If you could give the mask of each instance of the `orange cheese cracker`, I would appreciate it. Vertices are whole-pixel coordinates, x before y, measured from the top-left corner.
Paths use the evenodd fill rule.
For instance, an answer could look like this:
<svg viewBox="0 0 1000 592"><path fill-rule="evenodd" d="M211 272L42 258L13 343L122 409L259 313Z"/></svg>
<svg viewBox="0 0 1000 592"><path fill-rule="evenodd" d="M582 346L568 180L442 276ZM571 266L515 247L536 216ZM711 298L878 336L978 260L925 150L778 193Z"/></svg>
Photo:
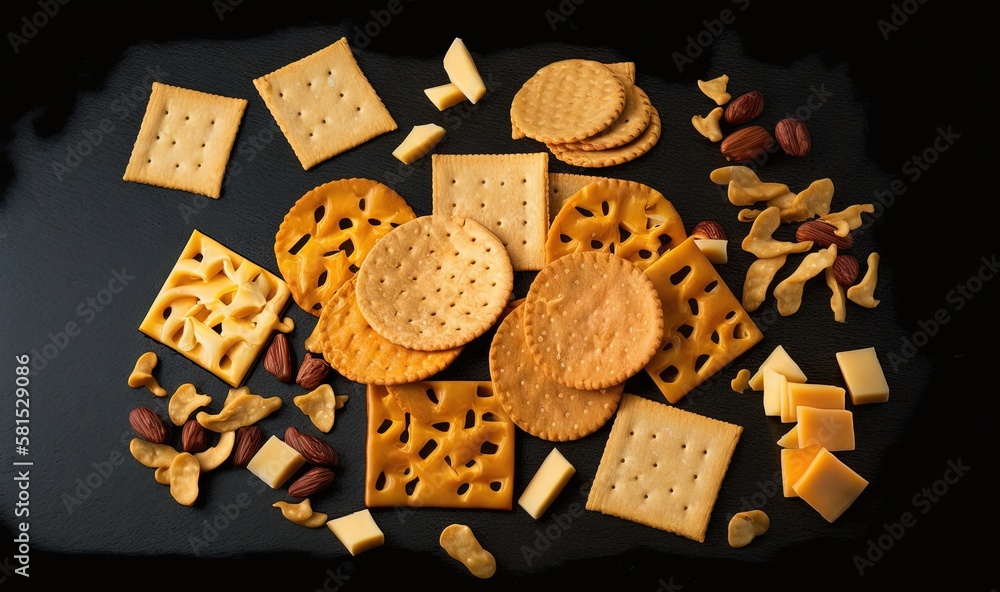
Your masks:
<svg viewBox="0 0 1000 592"><path fill-rule="evenodd" d="M515 428L495 396L490 381L426 381L393 386L369 385L367 389L368 416L365 489L366 507L404 506L495 509L508 510L512 509L515 442Z"/></svg>

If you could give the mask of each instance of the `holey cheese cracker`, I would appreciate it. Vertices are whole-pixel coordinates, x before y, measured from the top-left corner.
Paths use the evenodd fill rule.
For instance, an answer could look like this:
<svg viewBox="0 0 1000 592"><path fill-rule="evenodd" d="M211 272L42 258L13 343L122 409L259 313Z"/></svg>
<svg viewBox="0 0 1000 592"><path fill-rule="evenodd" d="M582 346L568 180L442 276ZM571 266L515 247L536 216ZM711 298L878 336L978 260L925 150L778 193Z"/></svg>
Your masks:
<svg viewBox="0 0 1000 592"><path fill-rule="evenodd" d="M586 503L586 508L670 532L703 543L708 524L723 480L742 431L742 427L627 393L623 397Z"/></svg>

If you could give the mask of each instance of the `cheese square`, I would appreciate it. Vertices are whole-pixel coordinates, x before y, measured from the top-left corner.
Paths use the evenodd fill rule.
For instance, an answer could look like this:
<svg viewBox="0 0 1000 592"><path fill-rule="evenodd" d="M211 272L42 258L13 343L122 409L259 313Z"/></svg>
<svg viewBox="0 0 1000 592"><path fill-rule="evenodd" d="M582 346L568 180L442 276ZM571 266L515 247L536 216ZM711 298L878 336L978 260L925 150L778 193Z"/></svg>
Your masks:
<svg viewBox="0 0 1000 592"><path fill-rule="evenodd" d="M818 452L813 460L793 486L794 492L822 515L829 522L834 522L851 506L869 483L824 447Z"/></svg>
<svg viewBox="0 0 1000 592"><path fill-rule="evenodd" d="M854 405L873 403L886 402L889 396L889 389L885 376L874 347L838 352L836 358L852 401Z"/></svg>
<svg viewBox="0 0 1000 592"><path fill-rule="evenodd" d="M384 133L397 129L397 124L362 71L345 37L329 46L299 60L252 81L291 146L303 169L307 170L336 155L342 153Z"/></svg>
<svg viewBox="0 0 1000 592"><path fill-rule="evenodd" d="M224 173L247 103L245 99L225 97L189 89L153 82L150 98L123 179L130 181L187 191L213 198L220 197Z"/></svg>
<svg viewBox="0 0 1000 592"><path fill-rule="evenodd" d="M302 455L275 435L271 435L269 438L247 464L247 469L259 478L272 489L276 489L280 487L300 468L305 464L306 460Z"/></svg>
<svg viewBox="0 0 1000 592"><path fill-rule="evenodd" d="M806 447L817 443L831 451L846 451L855 449L855 435L852 411L840 409L825 409L799 406L796 411L798 420L798 435L799 447Z"/></svg>
<svg viewBox="0 0 1000 592"><path fill-rule="evenodd" d="M384 535L367 508L335 519L329 520L326 524L330 530L353 556L384 544Z"/></svg>
<svg viewBox="0 0 1000 592"><path fill-rule="evenodd" d="M290 289L281 278L232 251L195 229L139 327L141 332L176 351L234 387L240 386L249 370L275 331L286 333L292 330L294 323L290 318L280 319L290 297Z"/></svg>
<svg viewBox="0 0 1000 592"><path fill-rule="evenodd" d="M530 515L537 520L549 507L575 473L575 468L557 449L553 448L533 477L518 500L518 504Z"/></svg>

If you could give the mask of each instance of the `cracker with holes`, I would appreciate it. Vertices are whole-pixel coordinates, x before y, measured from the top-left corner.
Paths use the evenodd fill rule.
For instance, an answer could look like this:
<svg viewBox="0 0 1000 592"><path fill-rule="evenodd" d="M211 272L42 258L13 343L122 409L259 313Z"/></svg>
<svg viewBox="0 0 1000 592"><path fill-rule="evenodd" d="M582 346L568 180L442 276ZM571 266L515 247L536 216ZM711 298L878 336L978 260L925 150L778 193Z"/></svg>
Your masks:
<svg viewBox="0 0 1000 592"><path fill-rule="evenodd" d="M236 253L195 229L139 327L141 332L178 352L232 386L239 386L275 330L286 334L294 328L293 319L281 317L290 297L289 289L282 279Z"/></svg>
<svg viewBox="0 0 1000 592"><path fill-rule="evenodd" d="M511 420L525 432L545 440L561 442L579 439L592 433L604 425L617 409L623 389L623 384L597 390L585 390L568 387L552 380L539 368L527 345L523 324L523 304L512 310L499 326L491 343L489 365L495 393Z"/></svg>
<svg viewBox="0 0 1000 592"><path fill-rule="evenodd" d="M606 251L628 260L643 269L687 237L681 217L672 204L662 193L644 184L620 179L601 179L585 186L570 197L551 223L546 241L546 256L549 263L569 254L584 251Z"/></svg>
<svg viewBox="0 0 1000 592"><path fill-rule="evenodd" d="M538 366L555 382L580 390L596 390L619 385L643 368L657 350L663 335L663 321L661 307L654 285L637 266L620 257L605 252L585 251L560 258L539 272L529 288L524 305L524 329L529 349Z"/></svg>
<svg viewBox="0 0 1000 592"><path fill-rule="evenodd" d="M513 271L509 257L500 240L481 224L467 218L432 215L420 217L393 230L375 245L357 275L356 298L361 312L374 330L389 341L407 348L424 351L443 351L464 345L486 332L501 315L513 292Z"/></svg>
<svg viewBox="0 0 1000 592"><path fill-rule="evenodd" d="M449 366L463 350L461 346L446 350L429 352L414 350L397 345L378 334L367 322L358 307L355 288L356 278L352 278L343 285L324 306L317 325L319 348L323 356L333 369L349 380L365 384L392 385L413 382L428 378Z"/></svg>
<svg viewBox="0 0 1000 592"><path fill-rule="evenodd" d="M647 153L658 143L662 130L660 117L656 109L652 107L649 123L638 137L622 145L598 149L578 149L563 144L547 143L547 147L557 159L570 165L588 168L595 168L612 166L629 162Z"/></svg>
<svg viewBox="0 0 1000 592"><path fill-rule="evenodd" d="M367 390L368 416L366 456L365 503L367 507L404 506L511 510L514 484L515 427L496 398L490 381L426 381L394 386L368 385Z"/></svg>
<svg viewBox="0 0 1000 592"><path fill-rule="evenodd" d="M507 251L514 271L538 271L545 265L545 244L548 227L548 154L542 152L521 154L474 154L454 155L434 154L432 158L433 176L433 215L466 217L480 223L500 239Z"/></svg>
<svg viewBox="0 0 1000 592"><path fill-rule="evenodd" d="M364 178L351 178L332 181L314 188L299 198L286 214L275 237L274 250L279 271L287 283L295 301L302 309L319 317L322 305L348 280L354 276L374 244L394 228L415 218L414 212L401 196L384 184Z"/></svg>
<svg viewBox="0 0 1000 592"><path fill-rule="evenodd" d="M151 94L130 159L123 176L124 180L191 192L213 198L219 198L225 170L247 103L245 99L231 98L189 89L153 82Z"/></svg>
<svg viewBox="0 0 1000 592"><path fill-rule="evenodd" d="M664 329L662 342L645 369L667 400L674 404L762 340L763 334L693 239L688 238L644 271L655 287L662 305Z"/></svg>
<svg viewBox="0 0 1000 592"><path fill-rule="evenodd" d="M303 169L307 170L328 159L360 145L382 134L397 129L397 125L356 61L346 36L323 49L252 81L291 146Z"/></svg>
<svg viewBox="0 0 1000 592"><path fill-rule="evenodd" d="M621 518L673 533L703 543L712 511L736 446L743 430L742 426L711 418L627 393L623 397L586 503L586 509Z"/></svg>

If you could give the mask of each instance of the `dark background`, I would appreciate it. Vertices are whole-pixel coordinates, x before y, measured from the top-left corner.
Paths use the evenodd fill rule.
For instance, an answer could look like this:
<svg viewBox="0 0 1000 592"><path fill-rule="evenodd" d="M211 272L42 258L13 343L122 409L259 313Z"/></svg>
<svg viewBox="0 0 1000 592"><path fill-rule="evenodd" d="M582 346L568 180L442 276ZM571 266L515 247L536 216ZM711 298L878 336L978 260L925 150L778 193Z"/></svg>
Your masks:
<svg viewBox="0 0 1000 592"><path fill-rule="evenodd" d="M902 179L907 190L870 229L867 240L884 258L882 321L866 325L867 316L850 308L853 339L878 341L898 350L900 340L926 330L936 311L949 306L950 318L922 348L911 378L898 377L907 387L906 418L885 436L878 479L865 494L878 501L865 508L865 520L837 538L817 523L814 540L765 555L727 551L717 544L704 553L663 551L646 532L600 519L597 530L569 534L588 539L593 551L545 561L543 569L477 582L439 557L394 544L355 558L324 563L307 553L272 554L260 541L247 543L261 552L214 559L136 555L129 552L86 554L32 547L33 582L124 584L180 589L184 578L199 574L208 590L224 585L310 590L338 585L326 570L349 574L341 589L428 582L511 588L542 584L646 590L712 590L724 585L763 582L785 589L799 582L791 573L807 571L818 587L841 585L866 590L905 579L988 592L996 588L996 427L997 285L989 281L957 311L945 296L976 274L983 258L995 255L996 147L985 147L995 127L991 17L953 2L874 2L859 10L838 4L716 3L652 8L653 4L569 0L531 3L403 2L404 11L362 50L373 55L437 62L455 36L464 38L475 56L552 44L635 60L639 82L673 89L726 71L715 54L742 42L745 72L727 71L736 90L752 73L801 68L812 59L832 69L846 67L855 95L839 98L864 106L864 122L825 122L829 136L813 136L817 147L828 141L864 163L877 192ZM389 3L241 3L235 6L210 2L88 3L72 0L15 52L9 38L0 51L4 61L3 153L0 162L0 250L3 254L0 382L13 377L12 358L27 344L37 344L95 286L94 282L42 280L57 257L89 266L88 236L120 232L125 245L143 251L140 229L157 229L156 219L136 219L133 231L102 227L102 213L82 216L77 227L54 231L50 255L17 234L44 229L46 211L60 196L16 193L32 155L13 151L14 130L29 129L39 143L59 137L72 122L84 94L102 91L129 47L152 42L167 51L189 44L212 50L211 42L264 37L291 27L364 26ZM914 508L908 500L939 479L956 458L972 468L860 578L849 560ZM78 412L114 365L56 384L37 383L33 398L63 399ZM671 58L729 8L740 13L719 38L680 71ZM916 180L905 164L931 146L938 129L951 127L962 137ZM672 171L711 162L704 156L670 152L670 160L647 156L650 177L671 179ZM810 361L832 352L825 329L799 328L790 334ZM177 235L146 258L156 278L169 268L188 235ZM2 32L20 32L22 20L42 10L38 2L5 3ZM80 445L66 421L33 414L34 429L67 432L49 439L68 449ZM536 66L507 63L496 71L508 97ZM221 241L245 246L244 251L268 254L270 237L234 230ZM298 167L280 135L266 150L272 172ZM138 302L113 324L131 328L162 280L136 290ZM95 187L92 191L153 196L187 202L178 192L133 186ZM269 118L256 94L241 93L252 102L237 142ZM126 484L149 498L150 521L165 502L143 473ZM448 151L472 151L479 119L473 112ZM250 229L224 188L223 197L198 216L231 216ZM637 532L644 536L625 553L607 555L602 539ZM23 292L44 285L49 298L63 296L66 312L56 314ZM85 353L101 358L123 335L109 328ZM129 332L122 360L133 359L147 342ZM288 61L282 54L246 68L260 75ZM1 426L10 434L13 412L8 389L4 389ZM264 228L271 228L291 202L277 197ZM315 175L291 181L288 193L295 195L317 183ZM127 407L110 412L106 428L120 432ZM14 217L31 200L39 200L39 219ZM6 466L0 504L11 505L13 486ZM543 448L527 450L519 461L538 466ZM724 518L716 511L709 532L724 537ZM363 396L352 396L353 417L363 422ZM2 568L0 587L26 583ZM108 157L113 179L128 156ZM421 78L399 71L399 84L419 85ZM482 527L492 536L503 537L503 521ZM146 545L116 532L116 546ZM829 324L823 295L814 317ZM358 174L330 164L325 176ZM759 363L775 341L747 359ZM725 271L738 283L741 261ZM817 148L831 166L839 154ZM484 106L486 113L502 115L505 106ZM700 107L680 106L683 121ZM10 528L10 508L3 507L4 529ZM379 142L390 151L399 134ZM107 276L106 266L95 266L97 280ZM523 143L503 144L517 150L535 149ZM41 491L44 461L34 479ZM132 130L116 140L130 146ZM68 538L88 539L88 533L67 533ZM364 469L358 452L354 478ZM896 17L897 29L879 29ZM161 380L174 385L181 373ZM592 172L614 176L614 168ZM419 535L436 540L436 530ZM468 356L485 354L482 345ZM47 454L65 454L55 446Z"/></svg>

